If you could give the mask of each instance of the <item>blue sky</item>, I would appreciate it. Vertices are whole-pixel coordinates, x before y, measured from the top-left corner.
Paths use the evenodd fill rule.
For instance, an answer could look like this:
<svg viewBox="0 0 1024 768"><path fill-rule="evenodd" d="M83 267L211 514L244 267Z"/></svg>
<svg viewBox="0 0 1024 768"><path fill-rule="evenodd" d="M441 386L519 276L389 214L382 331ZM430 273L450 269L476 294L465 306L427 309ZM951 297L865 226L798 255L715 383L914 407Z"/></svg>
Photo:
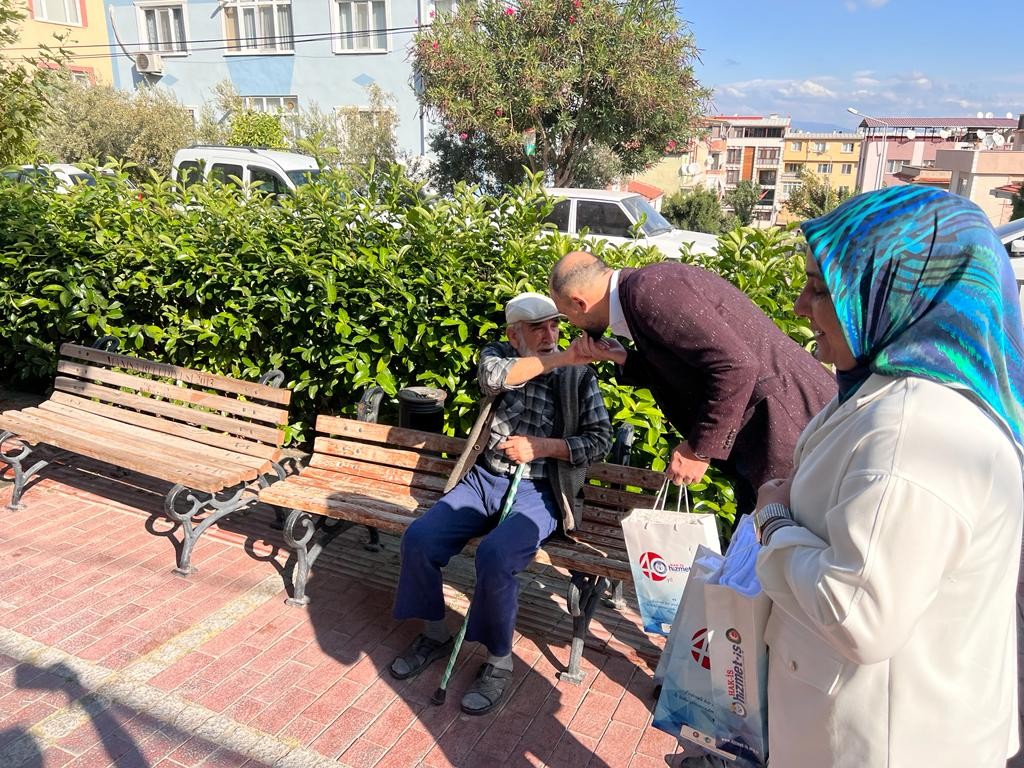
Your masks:
<svg viewBox="0 0 1024 768"><path fill-rule="evenodd" d="M714 114L788 114L795 124L827 124L853 130L861 119L846 112L848 105L874 116L972 116L981 110L999 117L1024 111L1024 3L1019 0L961 3L950 0L778 0L774 3L747 0L719 3L677 0L677 12L689 23L702 57L695 70L701 83L714 89Z"/></svg>

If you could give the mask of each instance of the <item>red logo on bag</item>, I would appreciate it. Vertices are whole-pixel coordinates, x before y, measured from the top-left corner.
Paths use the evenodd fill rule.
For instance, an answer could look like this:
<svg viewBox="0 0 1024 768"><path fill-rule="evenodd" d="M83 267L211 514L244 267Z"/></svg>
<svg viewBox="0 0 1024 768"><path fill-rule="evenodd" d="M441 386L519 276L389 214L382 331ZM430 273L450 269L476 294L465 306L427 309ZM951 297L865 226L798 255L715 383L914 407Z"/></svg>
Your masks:
<svg viewBox="0 0 1024 768"><path fill-rule="evenodd" d="M708 632L707 628L701 628L694 633L692 637L692 643L691 654L695 662L705 669L710 670L711 666L711 662L708 653Z"/></svg>
<svg viewBox="0 0 1024 768"><path fill-rule="evenodd" d="M660 581L665 579L668 574L668 566L664 560L659 554L652 552L645 552L640 558L639 563L641 571L645 576L653 581Z"/></svg>

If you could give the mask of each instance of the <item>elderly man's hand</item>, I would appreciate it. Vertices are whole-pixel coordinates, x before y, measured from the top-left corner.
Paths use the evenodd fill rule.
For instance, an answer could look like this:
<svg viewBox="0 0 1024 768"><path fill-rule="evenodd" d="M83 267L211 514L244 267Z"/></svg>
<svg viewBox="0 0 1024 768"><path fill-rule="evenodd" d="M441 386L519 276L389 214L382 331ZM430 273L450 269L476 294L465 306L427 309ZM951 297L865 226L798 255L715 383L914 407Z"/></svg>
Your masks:
<svg viewBox="0 0 1024 768"><path fill-rule="evenodd" d="M538 452L538 444L535 443L535 439L527 436L510 436L496 446L497 449L503 451L508 459L513 462L519 464L529 463L540 456Z"/></svg>
<svg viewBox="0 0 1024 768"><path fill-rule="evenodd" d="M698 458L689 448L685 442L676 446L672 454L670 462L666 471L670 481L676 485L690 485L701 480L708 469L709 462Z"/></svg>
<svg viewBox="0 0 1024 768"><path fill-rule="evenodd" d="M572 355L576 364L585 364L605 360L612 361L620 365L624 364L626 359L626 350L618 341L612 338L604 337L595 340L587 334L583 334L572 341L567 351Z"/></svg>

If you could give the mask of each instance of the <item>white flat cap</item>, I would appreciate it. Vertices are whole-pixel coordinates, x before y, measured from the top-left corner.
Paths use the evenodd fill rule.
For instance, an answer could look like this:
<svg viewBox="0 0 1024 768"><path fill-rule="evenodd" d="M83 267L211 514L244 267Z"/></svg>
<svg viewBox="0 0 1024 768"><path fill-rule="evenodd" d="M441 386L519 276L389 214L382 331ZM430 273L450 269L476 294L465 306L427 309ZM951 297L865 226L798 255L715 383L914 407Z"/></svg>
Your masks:
<svg viewBox="0 0 1024 768"><path fill-rule="evenodd" d="M515 297L508 302L505 309L507 323L526 322L539 322L563 316L559 313L555 304L548 296L534 292L525 292Z"/></svg>

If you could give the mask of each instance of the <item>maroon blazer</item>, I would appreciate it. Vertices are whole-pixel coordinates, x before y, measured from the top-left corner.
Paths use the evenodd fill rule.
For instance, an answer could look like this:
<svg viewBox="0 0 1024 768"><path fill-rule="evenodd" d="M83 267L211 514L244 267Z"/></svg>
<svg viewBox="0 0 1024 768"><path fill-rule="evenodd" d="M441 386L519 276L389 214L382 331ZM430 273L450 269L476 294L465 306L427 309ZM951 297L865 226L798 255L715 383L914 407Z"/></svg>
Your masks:
<svg viewBox="0 0 1024 768"><path fill-rule="evenodd" d="M801 346L789 338L745 294L724 279L698 267L668 261L639 269L622 269L618 284L618 296L634 345L618 375L621 382L650 389L669 422L686 438L690 447L747 484L746 496L772 477L786 477L791 473L795 443L809 419L836 395L835 378Z"/></svg>

